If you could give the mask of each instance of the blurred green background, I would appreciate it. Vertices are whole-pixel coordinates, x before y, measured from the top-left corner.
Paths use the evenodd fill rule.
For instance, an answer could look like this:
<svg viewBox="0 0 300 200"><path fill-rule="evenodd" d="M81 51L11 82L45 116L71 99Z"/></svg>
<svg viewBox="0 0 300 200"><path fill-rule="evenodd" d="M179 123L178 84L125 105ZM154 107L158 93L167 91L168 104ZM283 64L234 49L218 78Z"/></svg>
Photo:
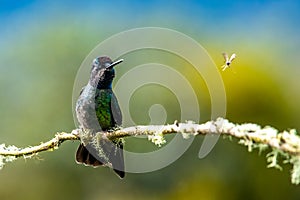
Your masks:
<svg viewBox="0 0 300 200"><path fill-rule="evenodd" d="M222 52L237 53L237 59L232 63L233 68L221 73L225 86L227 98L227 117L234 122L253 122L263 125L270 125L280 129L295 128L300 130L299 117L300 110L298 104L300 100L299 84L300 40L299 16L300 2L279 0L231 1L133 1L28 1L24 0L16 1L0 0L0 143L13 144L20 147L38 144L51 138L57 132L75 129L72 112L72 92L74 80L80 64L91 50L100 42L116 33L136 27L155 26L174 29L190 36L204 47L218 66L223 64ZM266 168L265 154L248 153L246 148L233 141L220 139L211 153L203 159L199 159L197 155L203 138L197 137L186 153L178 160L166 168L146 174L128 174L124 180L120 180L108 168L99 168L95 169L78 165L74 162L74 155L79 142L66 142L57 151L42 153L34 159L20 159L12 163L8 163L0 173L0 200L29 199L86 199L90 200L103 199L239 199L300 199L300 188L290 183L290 166L284 166L283 171ZM154 103L166 104L168 113L167 122L172 123L178 114L178 105L171 93L161 88L152 88L148 86L139 90L134 94L131 109L133 117L137 123L149 123L147 110ZM202 80L192 79L192 72L182 72L191 78L192 86L203 85L203 91L197 93L201 106L201 123L210 119L210 102L208 93ZM143 151L146 141L126 139L127 149ZM154 91L161 97L155 102L150 101ZM122 72L130 69L117 69L117 74ZM139 56L138 52L129 56ZM154 58L157 54L149 52ZM154 149L153 144L148 147Z"/></svg>

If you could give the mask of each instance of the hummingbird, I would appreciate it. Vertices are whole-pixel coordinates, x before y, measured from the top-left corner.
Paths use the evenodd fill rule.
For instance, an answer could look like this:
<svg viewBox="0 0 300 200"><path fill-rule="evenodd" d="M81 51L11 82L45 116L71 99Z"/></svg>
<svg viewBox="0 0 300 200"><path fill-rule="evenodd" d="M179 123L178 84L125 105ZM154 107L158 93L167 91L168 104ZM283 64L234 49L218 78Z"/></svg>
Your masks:
<svg viewBox="0 0 300 200"><path fill-rule="evenodd" d="M81 91L78 99L76 103L76 114L79 126L82 130L80 134L80 138L81 142L76 153L76 161L77 163L95 167L102 166L108 166L112 168L117 175L122 179L125 175L124 168L123 145L122 140L109 140L105 135L100 133L112 131L122 124L122 114L117 99L112 90L112 82L115 76L115 72L114 67L123 61L123 58L114 62L107 56L102 56L93 60L90 76L88 83Z"/></svg>

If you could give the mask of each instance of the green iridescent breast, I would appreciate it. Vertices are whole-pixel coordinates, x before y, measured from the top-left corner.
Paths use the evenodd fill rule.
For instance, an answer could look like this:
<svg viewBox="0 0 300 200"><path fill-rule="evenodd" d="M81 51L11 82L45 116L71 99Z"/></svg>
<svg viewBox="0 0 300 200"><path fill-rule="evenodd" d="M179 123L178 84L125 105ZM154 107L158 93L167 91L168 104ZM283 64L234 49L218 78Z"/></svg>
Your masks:
<svg viewBox="0 0 300 200"><path fill-rule="evenodd" d="M97 89L95 96L95 108L97 117L102 130L107 130L113 128L115 125L115 123L113 119L111 107L112 94L112 90L110 89Z"/></svg>

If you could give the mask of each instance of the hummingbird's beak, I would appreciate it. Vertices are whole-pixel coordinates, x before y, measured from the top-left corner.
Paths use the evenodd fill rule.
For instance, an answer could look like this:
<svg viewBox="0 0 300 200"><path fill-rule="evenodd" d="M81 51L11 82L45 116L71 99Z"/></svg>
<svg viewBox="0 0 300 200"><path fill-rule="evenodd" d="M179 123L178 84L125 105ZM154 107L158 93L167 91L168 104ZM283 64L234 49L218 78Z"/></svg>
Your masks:
<svg viewBox="0 0 300 200"><path fill-rule="evenodd" d="M108 66L107 65L106 69L111 69L116 65L124 61L124 59L119 59L121 60L118 60L112 63Z"/></svg>

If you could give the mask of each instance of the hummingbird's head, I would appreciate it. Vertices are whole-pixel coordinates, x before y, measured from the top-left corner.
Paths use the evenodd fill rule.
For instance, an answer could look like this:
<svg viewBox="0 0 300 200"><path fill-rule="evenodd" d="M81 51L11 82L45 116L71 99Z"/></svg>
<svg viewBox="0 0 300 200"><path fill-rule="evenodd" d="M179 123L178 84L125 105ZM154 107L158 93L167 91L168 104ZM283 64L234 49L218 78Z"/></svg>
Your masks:
<svg viewBox="0 0 300 200"><path fill-rule="evenodd" d="M123 59L118 60L114 62L108 57L106 56L102 56L93 60L92 68L91 72L90 81L91 85L96 86L100 89L110 89L112 84L112 81L115 75L114 66L115 66L120 63L123 62Z"/></svg>

